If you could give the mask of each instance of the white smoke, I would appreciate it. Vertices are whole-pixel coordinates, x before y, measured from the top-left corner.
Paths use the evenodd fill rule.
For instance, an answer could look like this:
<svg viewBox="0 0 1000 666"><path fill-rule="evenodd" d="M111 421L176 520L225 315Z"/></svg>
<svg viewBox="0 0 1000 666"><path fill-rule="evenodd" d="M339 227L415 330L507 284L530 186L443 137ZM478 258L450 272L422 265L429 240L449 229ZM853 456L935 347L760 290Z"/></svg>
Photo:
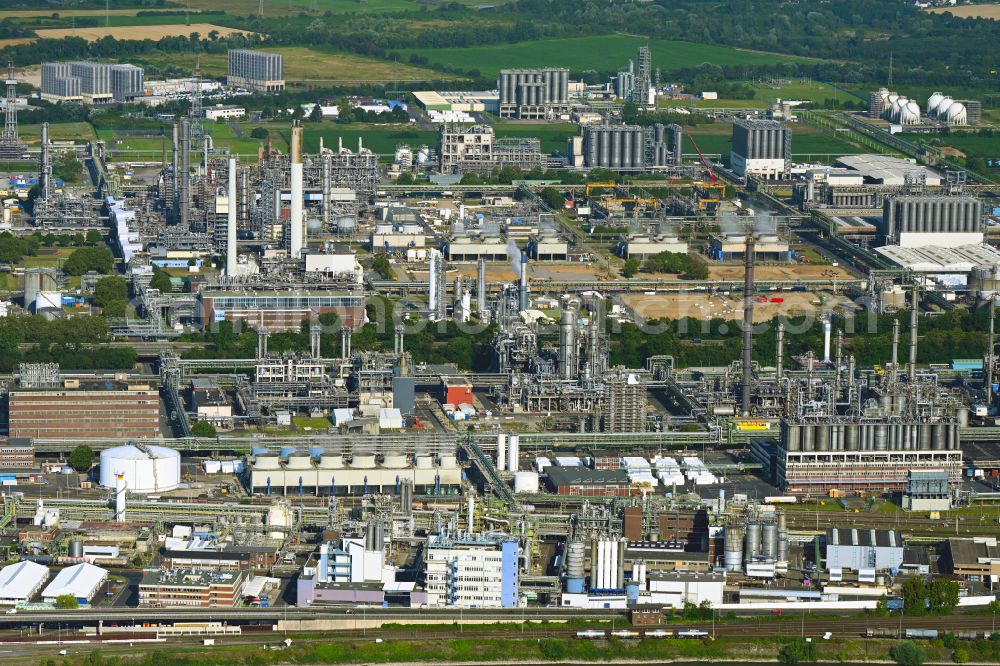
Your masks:
<svg viewBox="0 0 1000 666"><path fill-rule="evenodd" d="M521 253L513 239L508 238L507 247L507 253L517 278L520 278L521 270Z"/></svg>

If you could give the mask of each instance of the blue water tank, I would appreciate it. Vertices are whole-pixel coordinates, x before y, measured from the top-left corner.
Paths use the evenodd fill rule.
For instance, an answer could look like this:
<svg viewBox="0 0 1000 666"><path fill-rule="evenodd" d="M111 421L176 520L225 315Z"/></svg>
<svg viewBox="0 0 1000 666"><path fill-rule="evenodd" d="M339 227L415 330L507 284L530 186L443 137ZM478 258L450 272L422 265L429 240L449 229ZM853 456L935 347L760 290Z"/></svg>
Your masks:
<svg viewBox="0 0 1000 666"><path fill-rule="evenodd" d="M566 582L566 588L568 593L577 594L581 594L585 592L584 579L580 578L569 578Z"/></svg>
<svg viewBox="0 0 1000 666"><path fill-rule="evenodd" d="M628 603L632 604L637 603L639 595L639 588L638 584L630 583L625 588L626 596Z"/></svg>

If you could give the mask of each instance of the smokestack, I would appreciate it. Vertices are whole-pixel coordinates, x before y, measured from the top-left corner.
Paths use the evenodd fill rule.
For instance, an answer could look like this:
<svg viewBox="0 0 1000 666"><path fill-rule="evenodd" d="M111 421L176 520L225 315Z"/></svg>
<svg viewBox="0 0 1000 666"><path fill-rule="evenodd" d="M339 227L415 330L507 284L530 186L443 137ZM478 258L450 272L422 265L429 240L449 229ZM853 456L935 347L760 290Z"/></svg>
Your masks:
<svg viewBox="0 0 1000 666"><path fill-rule="evenodd" d="M303 175L302 152L302 128L297 121L292 126L290 153L291 162L290 167L291 191L290 218L290 253L293 258L299 258L303 248L304 239L303 234Z"/></svg>
<svg viewBox="0 0 1000 666"><path fill-rule="evenodd" d="M323 198L322 205L322 227L325 231L329 229L330 217L331 175L331 159L329 155L323 153L322 144L322 137L320 137L321 145L321 153L323 156L322 194Z"/></svg>
<svg viewBox="0 0 1000 666"><path fill-rule="evenodd" d="M527 253L522 250L520 258L520 276L519 299L519 309L522 311L527 310L529 306L527 270Z"/></svg>
<svg viewBox="0 0 1000 666"><path fill-rule="evenodd" d="M174 123L172 129L172 198L173 196L172 205L175 222L179 215L178 206L179 199L178 184L178 153L179 145L178 124Z"/></svg>
<svg viewBox="0 0 1000 666"><path fill-rule="evenodd" d="M481 258L478 260L477 273L477 305L478 315L481 321L483 319L486 311L486 264L485 259Z"/></svg>
<svg viewBox="0 0 1000 666"><path fill-rule="evenodd" d="M823 316L824 342L823 359L824 363L828 363L832 360L830 356L831 350L831 336L832 324L830 315L828 313Z"/></svg>
<svg viewBox="0 0 1000 666"><path fill-rule="evenodd" d="M237 264L237 164L236 158L229 158L227 209L227 233L226 256L226 276L235 276Z"/></svg>
<svg viewBox="0 0 1000 666"><path fill-rule="evenodd" d="M752 232L748 231L746 235L745 250L744 310L743 333L743 344L741 402L742 411L744 416L749 416L751 399L752 347L752 338L754 291L754 265L755 239Z"/></svg>
<svg viewBox="0 0 1000 666"><path fill-rule="evenodd" d="M783 377L783 359L784 337L784 323L779 321L777 331L776 371L776 375L779 382Z"/></svg>
<svg viewBox="0 0 1000 666"><path fill-rule="evenodd" d="M187 118L183 118L181 122L181 170L180 195L178 204L180 216L180 224L186 228L189 224L190 190L190 125Z"/></svg>
<svg viewBox="0 0 1000 666"><path fill-rule="evenodd" d="M49 142L49 125L47 122L42 124L41 133L41 158L40 171L41 191L43 199L48 199L50 195L51 180L50 169Z"/></svg>
<svg viewBox="0 0 1000 666"><path fill-rule="evenodd" d="M895 383L898 378L898 349L900 336L899 331L899 323L898 319L894 319L893 324L892 351L890 375L890 383Z"/></svg>
<svg viewBox="0 0 1000 666"><path fill-rule="evenodd" d="M912 301L911 320L910 325L911 333L908 374L910 383L915 381L918 345L918 320L919 296L919 286L915 281L913 285Z"/></svg>
<svg viewBox="0 0 1000 666"><path fill-rule="evenodd" d="M994 292L990 297L989 315L990 319L989 325L988 348L988 352L986 362L986 400L989 405L992 401L992 393L995 340L995 309L996 295Z"/></svg>
<svg viewBox="0 0 1000 666"><path fill-rule="evenodd" d="M437 303L437 263L439 260L437 250L431 249L429 255L429 297L428 301L429 317L432 320L436 319Z"/></svg>

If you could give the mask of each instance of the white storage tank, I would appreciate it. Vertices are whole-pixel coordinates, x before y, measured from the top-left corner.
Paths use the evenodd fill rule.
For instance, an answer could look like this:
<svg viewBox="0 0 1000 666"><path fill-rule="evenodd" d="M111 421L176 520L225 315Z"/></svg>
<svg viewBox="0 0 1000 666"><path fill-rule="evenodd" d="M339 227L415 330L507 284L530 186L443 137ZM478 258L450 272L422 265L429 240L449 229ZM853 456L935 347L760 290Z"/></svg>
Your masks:
<svg viewBox="0 0 1000 666"><path fill-rule="evenodd" d="M139 444L131 444L105 450L100 453L100 484L107 488L114 488L116 484L116 474L123 473L127 491L135 493L149 493L166 491L176 489L180 483L180 452L165 447Z"/></svg>
<svg viewBox="0 0 1000 666"><path fill-rule="evenodd" d="M514 474L514 493L539 493L539 476L537 472L523 471L519 471Z"/></svg>

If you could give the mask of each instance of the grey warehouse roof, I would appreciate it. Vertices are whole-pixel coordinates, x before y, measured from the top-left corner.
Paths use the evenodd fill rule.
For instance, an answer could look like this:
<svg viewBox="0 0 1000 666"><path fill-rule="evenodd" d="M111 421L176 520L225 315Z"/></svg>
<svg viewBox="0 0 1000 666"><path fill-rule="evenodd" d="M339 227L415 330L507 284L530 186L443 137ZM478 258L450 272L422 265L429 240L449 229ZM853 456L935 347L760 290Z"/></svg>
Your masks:
<svg viewBox="0 0 1000 666"><path fill-rule="evenodd" d="M903 548L903 543L901 533L895 531L846 529L842 528L830 528L827 532L827 545L861 546L866 547L884 547L889 548L894 547Z"/></svg>

